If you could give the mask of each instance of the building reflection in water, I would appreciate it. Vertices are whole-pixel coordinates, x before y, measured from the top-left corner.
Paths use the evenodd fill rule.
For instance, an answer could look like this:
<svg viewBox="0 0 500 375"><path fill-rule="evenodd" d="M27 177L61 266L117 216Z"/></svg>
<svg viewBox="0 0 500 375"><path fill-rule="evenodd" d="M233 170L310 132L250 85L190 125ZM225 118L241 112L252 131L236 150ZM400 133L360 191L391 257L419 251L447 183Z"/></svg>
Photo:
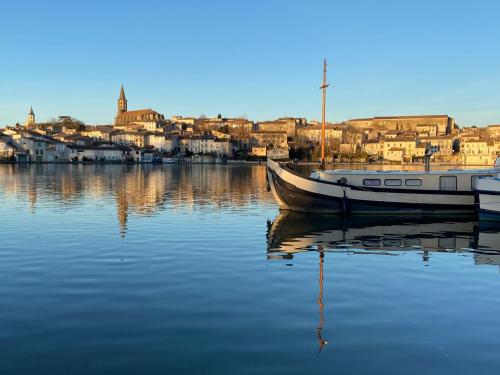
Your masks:
<svg viewBox="0 0 500 375"><path fill-rule="evenodd" d="M406 252L415 252L421 255L422 261L426 264L431 261L432 253L460 253L469 254L476 265L488 264L500 266L500 248L498 244L500 224L492 224L488 226L484 223L478 223L473 216L453 221L443 217L423 218L410 217L366 216L341 217L333 215L308 215L281 210L273 222L268 222L267 241L267 260L291 260L300 253L313 251L319 253L319 293L317 301L319 309L319 324L317 328L317 336L320 353L327 342L322 336L325 326L323 291L324 273L323 269L325 254L341 252L357 255L396 255Z"/></svg>
<svg viewBox="0 0 500 375"><path fill-rule="evenodd" d="M183 165L89 165L55 164L17 165L5 164L0 167L0 188L6 197L11 197L28 203L32 213L36 213L37 207L40 203L68 207L82 204L84 200L103 200L109 203L109 198L113 196L116 209L119 236L124 237L130 227L129 221L131 216L146 217L155 215L166 209L185 213L194 211L201 206L236 209L256 204L274 204L272 197L266 190L265 166Z"/></svg>

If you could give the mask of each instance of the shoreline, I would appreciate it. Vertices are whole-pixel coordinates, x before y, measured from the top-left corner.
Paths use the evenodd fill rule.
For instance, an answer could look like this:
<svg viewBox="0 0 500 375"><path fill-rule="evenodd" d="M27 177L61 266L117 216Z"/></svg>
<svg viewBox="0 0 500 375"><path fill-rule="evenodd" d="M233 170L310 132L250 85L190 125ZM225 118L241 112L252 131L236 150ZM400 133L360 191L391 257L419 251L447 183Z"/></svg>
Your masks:
<svg viewBox="0 0 500 375"><path fill-rule="evenodd" d="M5 165L267 165L267 161L226 160L228 161L224 163L183 162L173 162L169 163L157 162L130 162L108 161L80 161L76 162L72 161L41 161L25 161L21 162L15 161L0 161L0 165L4 164ZM414 166L425 166L425 163L398 163L398 164L383 162L380 163L342 162L336 163L326 163L327 166L347 166L352 165L357 167L362 166L372 167L379 166L403 167ZM490 167L489 165L479 164L457 164L443 163L431 163L430 166L441 167L472 168L486 168ZM297 162L293 165L304 166L310 166L319 165L319 163L311 162Z"/></svg>

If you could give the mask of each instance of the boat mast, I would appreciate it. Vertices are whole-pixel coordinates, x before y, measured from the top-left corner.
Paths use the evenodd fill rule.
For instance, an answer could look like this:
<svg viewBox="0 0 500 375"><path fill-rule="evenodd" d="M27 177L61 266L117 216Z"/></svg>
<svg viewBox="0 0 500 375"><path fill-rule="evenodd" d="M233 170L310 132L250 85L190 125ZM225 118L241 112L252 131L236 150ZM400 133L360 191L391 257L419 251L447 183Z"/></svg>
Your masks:
<svg viewBox="0 0 500 375"><path fill-rule="evenodd" d="M326 68L327 66L326 59L324 59L323 74L323 81L320 87L322 91L322 131L321 154L321 164L320 169L325 170L325 158L326 128L326 89L330 85L326 83Z"/></svg>

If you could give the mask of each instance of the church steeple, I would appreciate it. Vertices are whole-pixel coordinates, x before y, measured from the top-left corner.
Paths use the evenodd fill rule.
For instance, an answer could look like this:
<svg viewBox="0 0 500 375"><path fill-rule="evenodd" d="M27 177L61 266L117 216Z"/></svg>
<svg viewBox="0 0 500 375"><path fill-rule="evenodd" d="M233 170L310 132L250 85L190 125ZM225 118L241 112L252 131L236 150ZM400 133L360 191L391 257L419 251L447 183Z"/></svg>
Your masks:
<svg viewBox="0 0 500 375"><path fill-rule="evenodd" d="M117 114L119 115L127 111L127 99L126 99L124 90L123 85L121 85L120 94L118 100L118 107Z"/></svg>
<svg viewBox="0 0 500 375"><path fill-rule="evenodd" d="M36 121L35 119L35 115L33 110L31 106L30 105L30 110L28 114L27 119L25 123L26 126L30 126L35 125Z"/></svg>

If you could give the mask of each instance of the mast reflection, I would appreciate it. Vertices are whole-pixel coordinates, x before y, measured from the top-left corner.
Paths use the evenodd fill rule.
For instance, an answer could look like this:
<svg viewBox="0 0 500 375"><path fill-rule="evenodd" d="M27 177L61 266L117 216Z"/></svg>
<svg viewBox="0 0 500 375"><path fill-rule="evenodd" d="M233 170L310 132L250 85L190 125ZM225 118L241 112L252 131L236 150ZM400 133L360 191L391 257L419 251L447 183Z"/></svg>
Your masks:
<svg viewBox="0 0 500 375"><path fill-rule="evenodd" d="M425 265L431 262L432 253L462 253L469 254L476 265L489 264L500 265L500 252L497 245L500 228L498 225L488 227L475 221L473 217L456 218L452 221L447 217L420 218L416 217L388 217L384 216L370 217L360 216L342 217L331 215L311 215L282 210L272 222L268 222L267 241L267 260L291 260L302 252L314 251L319 253L319 266L318 270L319 292L316 300L319 310L319 322L316 331L320 354L328 342L323 336L325 329L325 321L323 291L325 254L330 253L346 253L360 255L396 255L408 252L419 253Z"/></svg>
<svg viewBox="0 0 500 375"><path fill-rule="evenodd" d="M319 324L317 328L317 335L319 346L319 353L323 352L322 351L324 346L328 344L328 341L321 336L323 332L325 324L324 314L323 295L323 285L324 273L323 271L324 255L323 251L319 249L319 292L318 296L317 303L319 307L319 313L320 317L319 320Z"/></svg>

